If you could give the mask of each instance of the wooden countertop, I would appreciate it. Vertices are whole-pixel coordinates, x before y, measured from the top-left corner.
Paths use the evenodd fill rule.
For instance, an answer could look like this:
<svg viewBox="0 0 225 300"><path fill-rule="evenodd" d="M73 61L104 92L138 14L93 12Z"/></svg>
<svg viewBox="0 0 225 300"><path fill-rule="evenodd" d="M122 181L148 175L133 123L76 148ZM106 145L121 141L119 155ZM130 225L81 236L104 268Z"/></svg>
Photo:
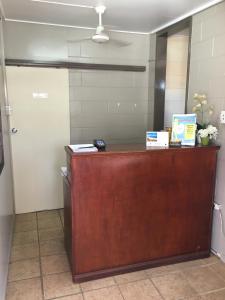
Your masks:
<svg viewBox="0 0 225 300"><path fill-rule="evenodd" d="M199 145L195 146L169 147L170 148L164 147L148 147L147 148L145 144L119 144L115 145L107 145L106 149L105 151L93 152L74 152L67 146L65 146L65 149L68 154L77 156L84 155L104 155L116 153L132 153L158 151L197 151L204 148L205 149L220 149L219 145L214 144L207 146L203 146Z"/></svg>

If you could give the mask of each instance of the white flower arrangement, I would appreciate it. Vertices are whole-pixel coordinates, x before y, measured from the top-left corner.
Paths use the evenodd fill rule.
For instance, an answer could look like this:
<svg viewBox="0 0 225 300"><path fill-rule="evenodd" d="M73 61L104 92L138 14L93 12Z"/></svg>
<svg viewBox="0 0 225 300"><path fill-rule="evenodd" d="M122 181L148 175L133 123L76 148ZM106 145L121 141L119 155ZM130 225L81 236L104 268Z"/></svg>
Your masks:
<svg viewBox="0 0 225 300"><path fill-rule="evenodd" d="M199 121L199 122L203 128L205 128L207 123L208 123L208 120L206 120L206 115L210 116L213 114L214 110L213 106L209 105L208 106L207 98L206 94L201 94L195 93L193 98L196 102L197 103L193 106L192 111L197 114Z"/></svg>
<svg viewBox="0 0 225 300"><path fill-rule="evenodd" d="M198 135L200 138L204 138L209 137L210 141L212 139L216 140L218 133L218 132L217 128L211 125L208 125L206 129L201 129L198 131Z"/></svg>

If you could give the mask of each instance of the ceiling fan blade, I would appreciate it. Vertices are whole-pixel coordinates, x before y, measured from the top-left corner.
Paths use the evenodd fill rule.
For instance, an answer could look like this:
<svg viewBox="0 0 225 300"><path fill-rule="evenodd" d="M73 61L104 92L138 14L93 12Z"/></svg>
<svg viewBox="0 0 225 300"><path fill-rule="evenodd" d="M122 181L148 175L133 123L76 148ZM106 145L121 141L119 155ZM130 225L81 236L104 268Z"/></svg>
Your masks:
<svg viewBox="0 0 225 300"><path fill-rule="evenodd" d="M80 43L86 41L92 40L92 37L87 37L89 38L85 38L74 40L67 40L67 42L72 43Z"/></svg>
<svg viewBox="0 0 225 300"><path fill-rule="evenodd" d="M45 4L50 4L62 6L76 7L83 8L88 8L92 9L95 7L93 6L87 5L77 4L67 3L58 1L44 0L29 0L32 2L37 2Z"/></svg>
<svg viewBox="0 0 225 300"><path fill-rule="evenodd" d="M112 38L111 37L109 41L110 43L110 44L120 47L126 47L132 44L131 42L127 42L120 40Z"/></svg>
<svg viewBox="0 0 225 300"><path fill-rule="evenodd" d="M116 25L104 24L104 29L105 27L108 31L108 29L118 28L120 27Z"/></svg>

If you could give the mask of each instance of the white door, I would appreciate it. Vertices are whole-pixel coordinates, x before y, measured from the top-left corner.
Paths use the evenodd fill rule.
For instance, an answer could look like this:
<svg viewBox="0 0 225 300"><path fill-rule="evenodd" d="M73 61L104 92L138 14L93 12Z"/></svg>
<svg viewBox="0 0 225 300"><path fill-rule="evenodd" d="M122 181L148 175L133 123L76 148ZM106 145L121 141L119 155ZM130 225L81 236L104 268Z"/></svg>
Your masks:
<svg viewBox="0 0 225 300"><path fill-rule="evenodd" d="M15 189L15 203L16 213L23 213L48 209L55 209L63 207L63 203L62 180L60 176L60 167L65 165L65 155L64 146L69 144L70 135L69 106L69 91L68 70L61 69L18 67L7 67L8 96L13 110L10 120L11 125L11 129L15 128L15 133L11 135L12 149L13 170Z"/></svg>

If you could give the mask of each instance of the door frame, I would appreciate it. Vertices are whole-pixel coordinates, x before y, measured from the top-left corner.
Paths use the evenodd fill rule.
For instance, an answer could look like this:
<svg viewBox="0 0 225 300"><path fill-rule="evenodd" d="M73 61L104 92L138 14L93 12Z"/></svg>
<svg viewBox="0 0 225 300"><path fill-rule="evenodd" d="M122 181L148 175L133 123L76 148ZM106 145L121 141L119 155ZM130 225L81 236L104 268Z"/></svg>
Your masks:
<svg viewBox="0 0 225 300"><path fill-rule="evenodd" d="M187 71L186 91L185 98L185 113L187 113L188 90L189 84L190 63L191 49L192 25L192 16L179 22L156 33L156 54L155 73L154 96L154 122L153 127L154 131L159 131L164 129L164 123L165 101L166 79L167 48L167 41L168 37L184 29L189 28L189 43L188 48Z"/></svg>

